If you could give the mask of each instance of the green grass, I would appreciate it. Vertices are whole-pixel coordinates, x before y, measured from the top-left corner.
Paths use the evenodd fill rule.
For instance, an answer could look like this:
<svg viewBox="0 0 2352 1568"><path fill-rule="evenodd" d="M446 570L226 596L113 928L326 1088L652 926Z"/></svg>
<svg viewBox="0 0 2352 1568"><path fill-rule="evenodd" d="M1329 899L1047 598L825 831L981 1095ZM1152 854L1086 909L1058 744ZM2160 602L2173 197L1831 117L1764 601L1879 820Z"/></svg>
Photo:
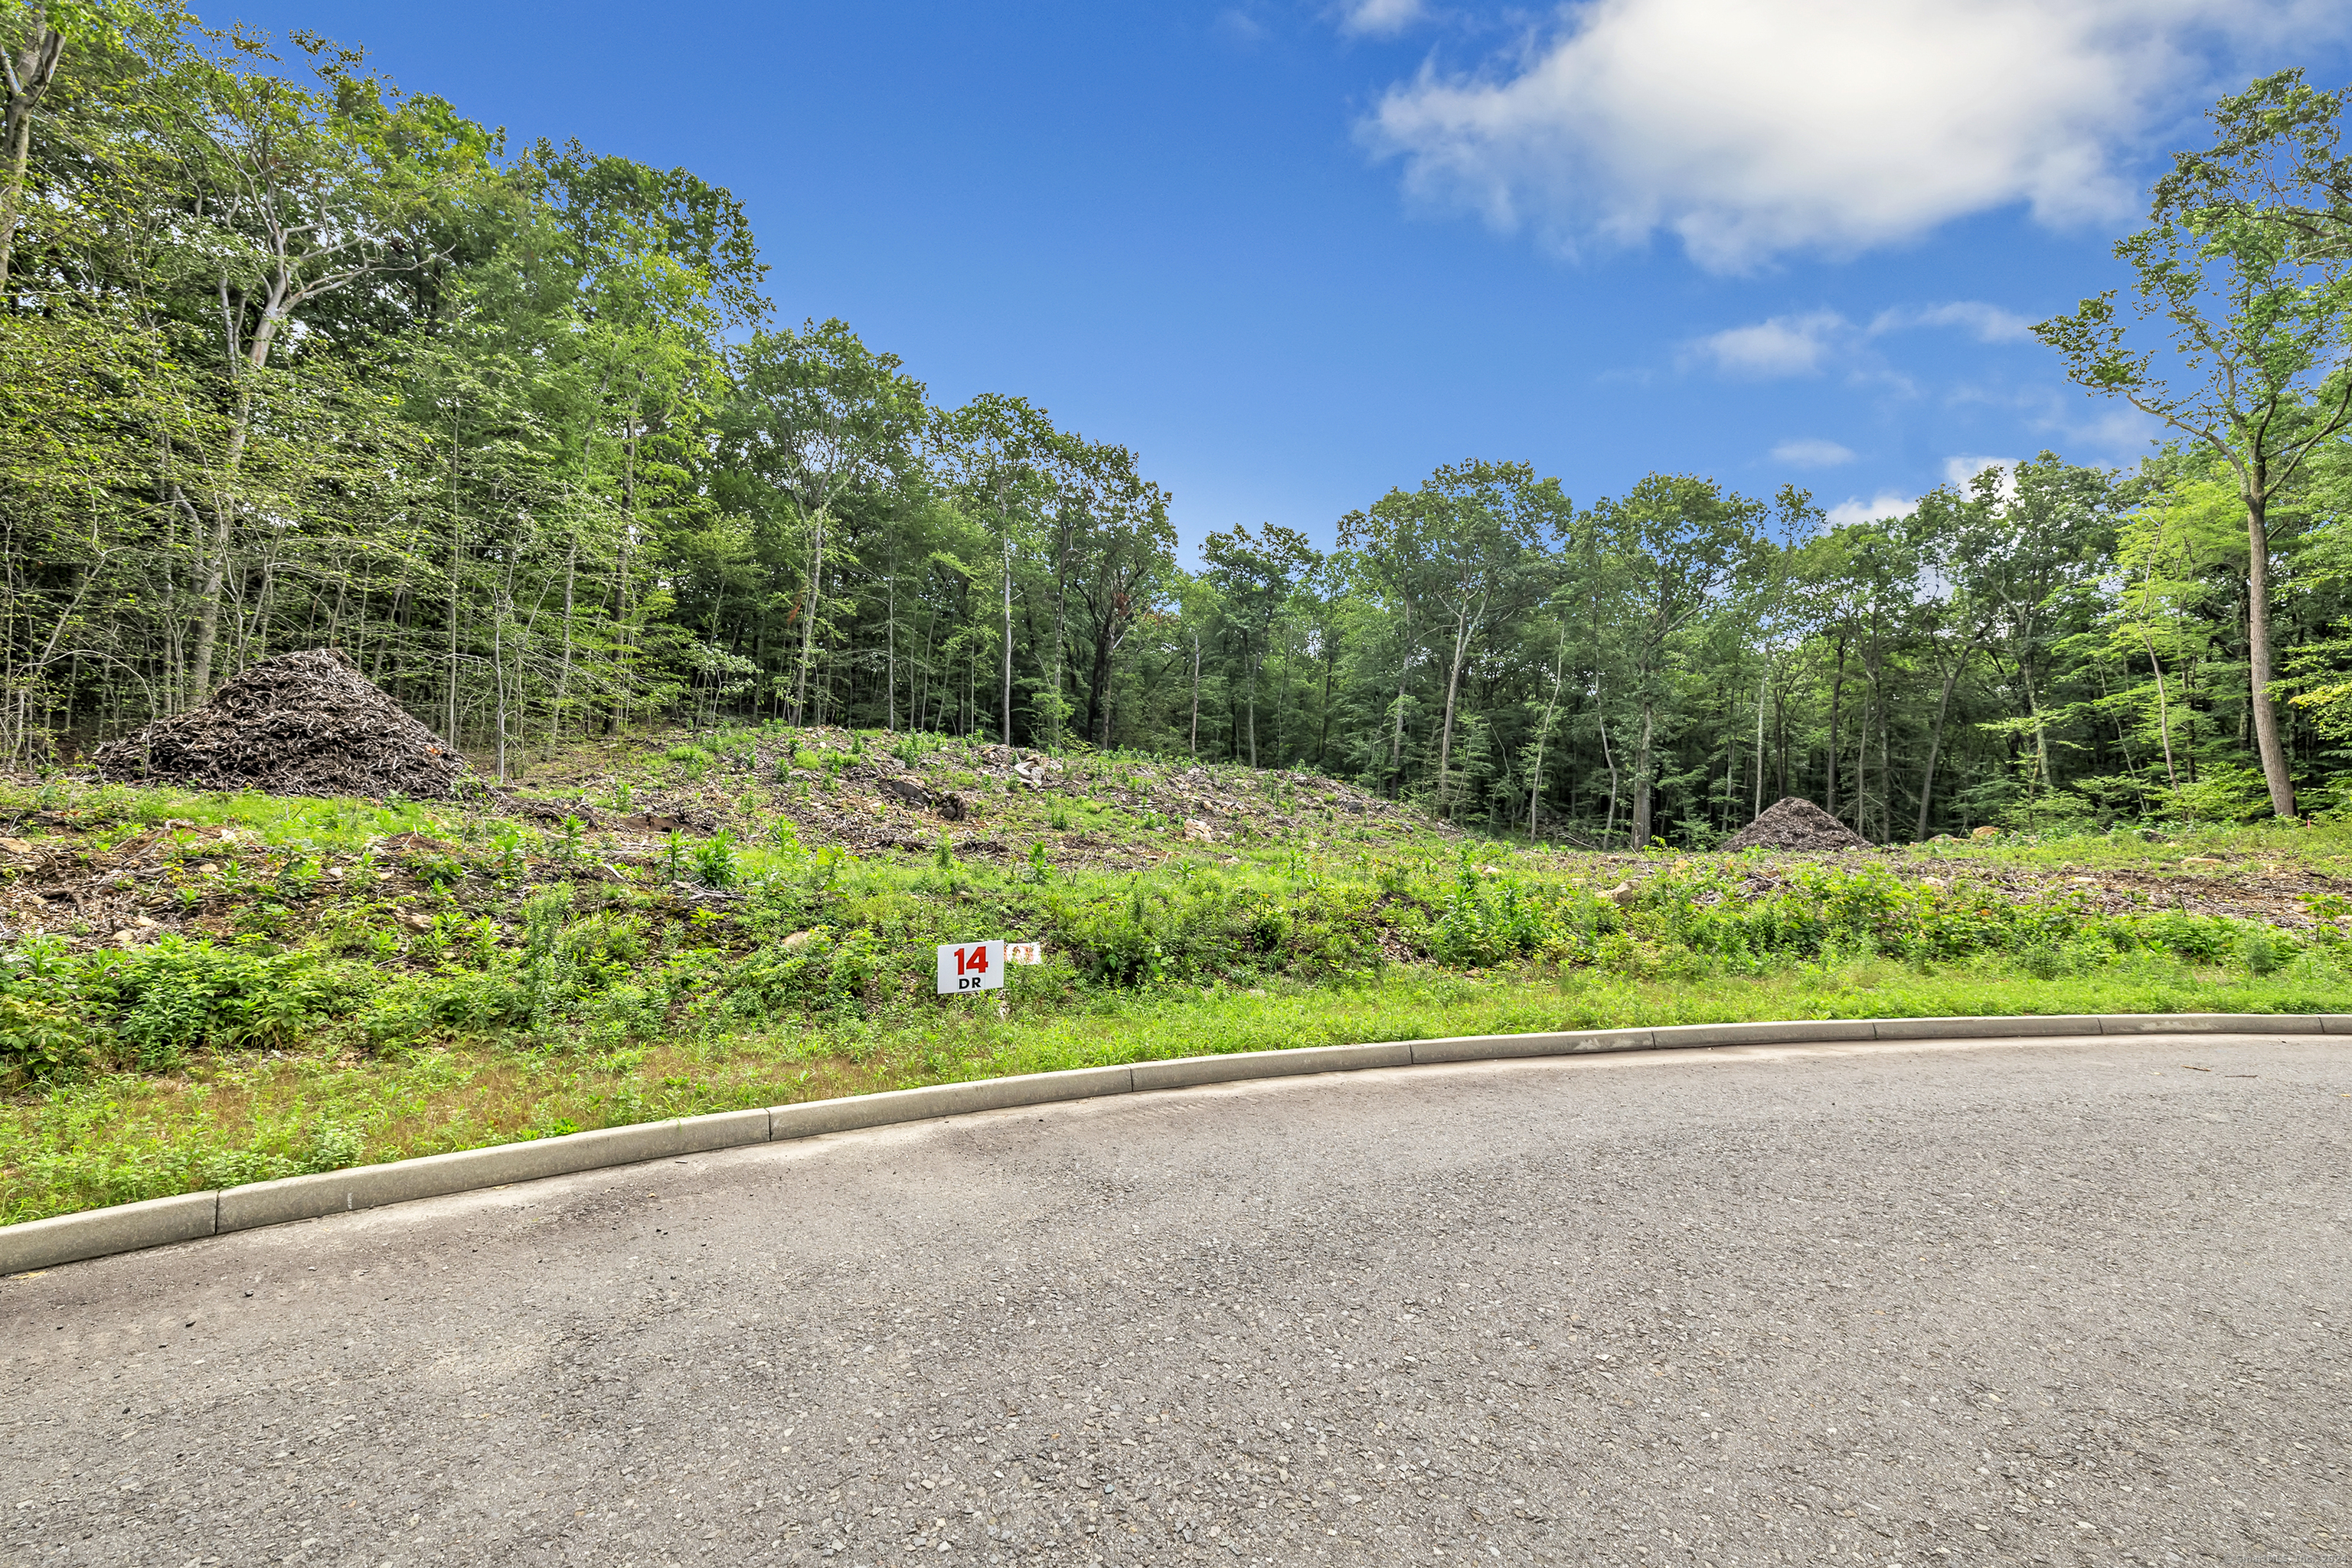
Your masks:
<svg viewBox="0 0 2352 1568"><path fill-rule="evenodd" d="M0 1165L10 1176L0 1217L12 1221L184 1191L666 1117L954 1080L1203 1054L1460 1035L1786 1018L2187 1011L2291 1013L2340 1008L2352 988L2333 963L2310 959L2261 980L2149 959L2085 975L2040 981L1995 961L1921 973L1886 959L1807 965L1732 982L1649 979L1538 969L1470 976L1412 971L1336 988L1177 989L1109 994L1073 1009L1017 989L1015 1016L997 1019L988 999L965 999L956 1014L877 1025L846 1018L812 1031L776 1029L588 1053L473 1045L429 1047L389 1059L354 1059L322 1045L263 1058L225 1054L175 1074L103 1072L19 1101L0 1117Z"/></svg>
<svg viewBox="0 0 2352 1568"><path fill-rule="evenodd" d="M1001 843L1004 853L939 852L942 824L893 806L883 816L903 848L861 857L825 841L835 808L778 763L906 762L870 735L855 751L807 731L598 755L572 786L598 804L715 811L718 835L572 830L458 805L299 800L58 784L0 786L0 813L55 876L158 912L170 934L123 949L58 922L0 951L0 1222L252 1180L664 1117L959 1079L1194 1054L1468 1034L1775 1018L2023 1013L2352 1011L2352 947L2338 930L2352 831L2328 826L1973 841L1810 860L1758 855L1581 855L1462 837L1408 817L1299 809L1336 797L1317 781L1227 772L1217 786L1297 812L1207 846L1182 841L1179 810L1091 798L1157 765L1131 757L1069 758L1061 792L990 791L970 748L896 742L973 804L955 838ZM934 945L997 935L1045 941L1050 962L1013 972L1003 1003L932 994ZM2291 929L2197 910L2181 889L2239 900L2249 886L2292 912ZM394 855L369 846L413 831L448 847ZM843 795L867 821L869 791L845 778Z"/></svg>

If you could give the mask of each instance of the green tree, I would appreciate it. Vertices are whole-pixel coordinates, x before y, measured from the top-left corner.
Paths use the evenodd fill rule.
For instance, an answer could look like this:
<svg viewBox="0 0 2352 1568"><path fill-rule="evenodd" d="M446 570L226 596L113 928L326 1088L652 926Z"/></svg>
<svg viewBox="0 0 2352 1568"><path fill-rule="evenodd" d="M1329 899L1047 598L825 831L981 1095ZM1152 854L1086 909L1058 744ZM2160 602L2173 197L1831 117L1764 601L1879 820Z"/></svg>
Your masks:
<svg viewBox="0 0 2352 1568"><path fill-rule="evenodd" d="M2352 422L2352 226L2345 224L2347 159L2336 151L2345 98L2311 89L2293 72L2264 79L2216 109L2217 140L2203 152L2181 153L2155 191L2149 226L2117 243L2116 254L2134 269L2133 321L2119 310L2112 289L2034 329L2064 359L2070 377L2098 395L2120 396L2217 455L2235 477L2245 523L2250 699L2261 765L2273 812L2284 819L2295 816L2294 788L2273 701L2271 508L2313 454ZM2161 368L2148 336L2161 337L2171 363Z"/></svg>
<svg viewBox="0 0 2352 1568"><path fill-rule="evenodd" d="M1669 696L1668 675L1679 635L1723 600L1756 565L1764 504L1722 489L1714 480L1654 473L1620 499L1603 499L1578 526L1591 541L1591 567L1598 614L1628 668L1631 703L1639 726L1632 757L1630 816L1633 843L1639 847L1650 843L1661 727Z"/></svg>

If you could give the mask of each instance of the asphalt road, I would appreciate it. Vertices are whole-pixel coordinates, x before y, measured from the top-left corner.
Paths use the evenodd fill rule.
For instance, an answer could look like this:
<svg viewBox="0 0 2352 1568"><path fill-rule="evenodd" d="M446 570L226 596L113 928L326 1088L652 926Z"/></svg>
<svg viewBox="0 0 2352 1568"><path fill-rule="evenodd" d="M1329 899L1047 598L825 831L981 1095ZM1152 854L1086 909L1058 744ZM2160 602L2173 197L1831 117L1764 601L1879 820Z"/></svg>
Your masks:
<svg viewBox="0 0 2352 1568"><path fill-rule="evenodd" d="M734 1151L229 1237L0 1281L0 1563L2342 1563L2352 1545L2351 1317L2352 1053L2340 1039L2229 1037L1693 1051L1375 1072L1143 1095Z"/></svg>

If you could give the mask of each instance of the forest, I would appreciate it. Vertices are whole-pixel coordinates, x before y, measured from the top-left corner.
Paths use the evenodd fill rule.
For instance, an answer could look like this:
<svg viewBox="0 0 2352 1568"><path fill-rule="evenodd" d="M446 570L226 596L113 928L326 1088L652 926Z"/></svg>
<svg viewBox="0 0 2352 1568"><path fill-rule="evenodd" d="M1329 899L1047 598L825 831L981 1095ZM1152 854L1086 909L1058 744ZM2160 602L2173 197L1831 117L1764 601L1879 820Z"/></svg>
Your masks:
<svg viewBox="0 0 2352 1568"><path fill-rule="evenodd" d="M1877 843L1969 831L2288 818L2352 807L2352 161L2338 142L2346 98L2282 73L2218 104L2207 146L2176 155L2116 255L2130 281L2035 329L2074 383L2140 410L2164 435L2131 468L2081 465L2052 452L1930 491L1905 514L1837 526L1802 489L1746 496L1697 474L1655 473L1616 496L1589 494L1504 453L1369 482L1325 548L1276 524L1212 534L1184 565L1165 490L1116 433L1078 433L1013 392L941 407L898 354L773 300L741 205L708 180L568 142L517 146L443 100L404 92L336 42L214 30L169 5L8 5L0 220L0 749L16 771L56 770L278 652L332 647L497 777L585 738L772 722L979 737L1055 752L1131 752L1327 773L1479 830L1591 847L1710 846L1783 795L1808 796Z"/></svg>

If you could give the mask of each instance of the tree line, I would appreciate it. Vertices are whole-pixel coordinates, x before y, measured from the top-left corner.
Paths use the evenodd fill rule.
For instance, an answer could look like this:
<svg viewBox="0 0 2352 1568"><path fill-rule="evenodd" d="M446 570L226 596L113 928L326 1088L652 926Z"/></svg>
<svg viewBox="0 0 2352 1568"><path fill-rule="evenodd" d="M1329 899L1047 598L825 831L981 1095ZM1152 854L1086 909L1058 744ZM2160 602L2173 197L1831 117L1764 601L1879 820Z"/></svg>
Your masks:
<svg viewBox="0 0 2352 1568"><path fill-rule="evenodd" d="M506 771L525 755L650 723L841 724L1314 769L1417 800L1458 824L1592 844L1709 844L1783 795L1806 795L1878 842L1968 828L2282 815L2332 803L2352 721L2345 595L2352 163L2338 148L2344 100L2284 72L2218 106L2211 145L2178 157L2119 253L2135 281L2037 328L2079 383L2162 420L2168 438L2122 471L2041 457L1936 489L1899 516L1835 526L1802 489L1748 497L1699 475L1661 474L1582 504L1522 461L1447 465L1339 519L1330 550L1279 525L1213 533L1187 568L1160 489L1131 448L1063 428L1024 398L992 394L951 408L840 321L780 323L740 205L698 176L545 140L522 147L320 37L212 31L169 5L6 3L0 195L0 749L16 766L54 765L103 737L192 707L251 661L293 648L335 646L425 721Z"/></svg>

